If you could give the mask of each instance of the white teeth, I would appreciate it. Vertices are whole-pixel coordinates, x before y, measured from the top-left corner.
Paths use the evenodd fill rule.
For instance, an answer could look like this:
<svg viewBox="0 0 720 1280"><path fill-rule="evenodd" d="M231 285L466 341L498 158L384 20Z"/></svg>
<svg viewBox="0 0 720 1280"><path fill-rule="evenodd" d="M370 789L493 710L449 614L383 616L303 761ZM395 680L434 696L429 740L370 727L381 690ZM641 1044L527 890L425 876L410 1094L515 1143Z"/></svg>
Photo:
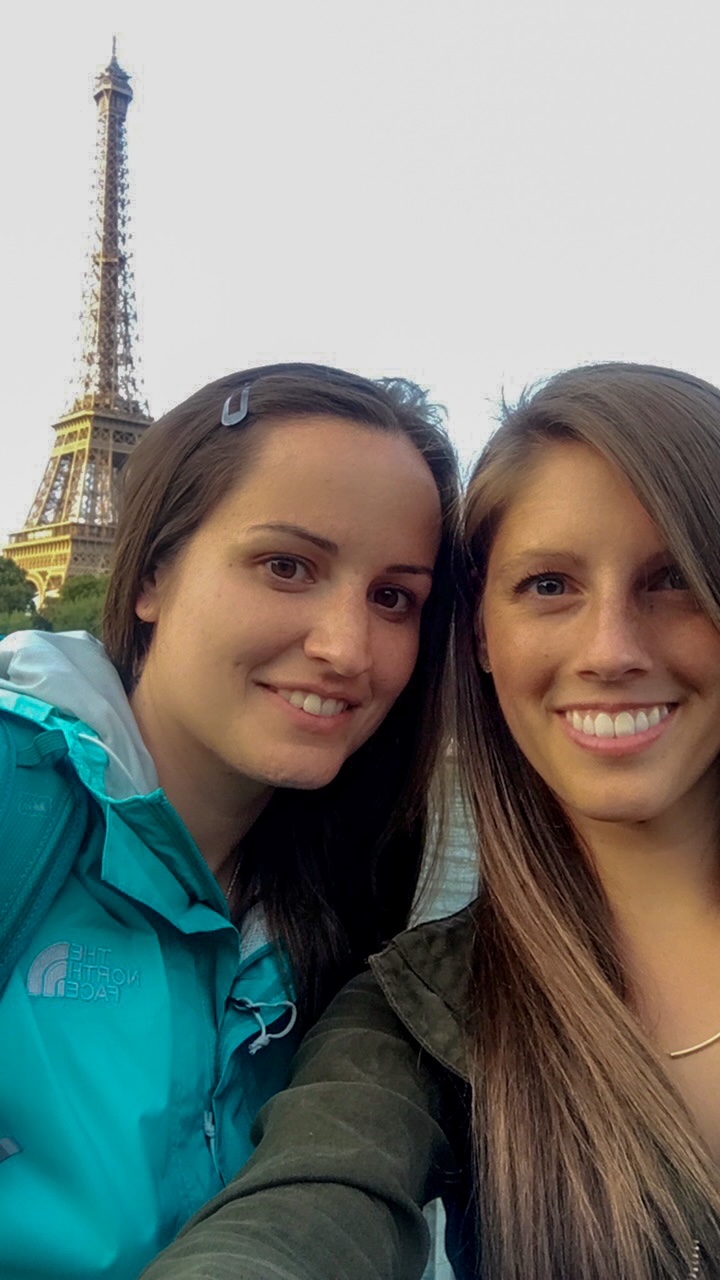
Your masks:
<svg viewBox="0 0 720 1280"><path fill-rule="evenodd" d="M574 729L587 735L606 738L630 736L643 733L659 724L669 713L669 707L663 703L648 709L640 709L634 713L628 710L622 711L613 717L608 713L603 711L596 713L569 710L565 712L566 719L571 723Z"/></svg>
<svg viewBox="0 0 720 1280"><path fill-rule="evenodd" d="M332 699L325 699L322 704L320 714L323 716L328 717L339 714L344 710L346 705L343 701Z"/></svg>
<svg viewBox="0 0 720 1280"><path fill-rule="evenodd" d="M595 718L595 732L598 737L614 737L614 723L612 717L606 713L602 712Z"/></svg>
<svg viewBox="0 0 720 1280"><path fill-rule="evenodd" d="M614 732L616 737L629 736L638 731L636 727L636 718L630 712L622 712L615 717L614 722Z"/></svg>
<svg viewBox="0 0 720 1280"><path fill-rule="evenodd" d="M338 715L349 705L344 701L331 698L325 699L314 693L308 693L298 690L277 689L278 694L295 708L302 709L307 713L314 716L329 717Z"/></svg>

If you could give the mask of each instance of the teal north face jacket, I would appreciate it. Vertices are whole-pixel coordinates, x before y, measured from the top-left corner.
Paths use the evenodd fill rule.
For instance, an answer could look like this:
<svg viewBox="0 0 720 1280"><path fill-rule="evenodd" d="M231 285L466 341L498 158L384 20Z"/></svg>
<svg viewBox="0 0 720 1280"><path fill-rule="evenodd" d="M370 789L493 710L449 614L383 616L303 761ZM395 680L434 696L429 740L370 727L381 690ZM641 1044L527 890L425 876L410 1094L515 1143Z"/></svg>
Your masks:
<svg viewBox="0 0 720 1280"><path fill-rule="evenodd" d="M93 818L70 875L15 968L0 1003L0 1277L9 1280L133 1280L189 1217L236 1174L251 1153L250 1128L260 1106L284 1084L296 1042L295 1015L281 958L265 931L262 912L252 912L239 932L230 920L226 900L185 826L161 790L119 680L100 645L87 635L23 632L0 642L0 716L12 714L64 732L75 771L94 799Z"/></svg>
<svg viewBox="0 0 720 1280"><path fill-rule="evenodd" d="M143 1280L420 1280L425 1275L430 1241L422 1207L441 1196L447 1213L446 1249L456 1280L500 1280L483 1263L471 1149L471 1093L466 1033L472 1004L472 950L475 928L473 906L455 915L407 930L370 961L371 970L348 983L305 1037L294 1061L291 1083L261 1111L255 1130L259 1146L240 1174L143 1274ZM583 1280L579 1275L565 1275L554 1280Z"/></svg>

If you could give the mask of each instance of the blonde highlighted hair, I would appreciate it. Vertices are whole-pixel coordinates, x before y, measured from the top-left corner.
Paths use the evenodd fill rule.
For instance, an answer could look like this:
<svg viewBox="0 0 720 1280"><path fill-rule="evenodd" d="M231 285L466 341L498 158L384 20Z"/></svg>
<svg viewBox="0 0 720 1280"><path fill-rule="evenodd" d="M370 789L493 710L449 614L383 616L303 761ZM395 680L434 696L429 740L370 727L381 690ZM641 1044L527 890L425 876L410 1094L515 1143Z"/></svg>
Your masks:
<svg viewBox="0 0 720 1280"><path fill-rule="evenodd" d="M695 1240L700 1242L704 1276L720 1275L720 1173L632 1011L608 900L557 799L520 753L504 721L491 678L479 665L474 627L493 537L521 479L547 441L568 440L585 442L622 471L664 536L702 607L720 629L720 391L699 379L672 370L629 364L602 364L561 373L505 411L471 478L466 503L467 576L457 635L458 701L458 754L464 790L477 825L483 889L477 907L470 1041L474 1140L484 1275L513 1280L689 1280Z"/></svg>

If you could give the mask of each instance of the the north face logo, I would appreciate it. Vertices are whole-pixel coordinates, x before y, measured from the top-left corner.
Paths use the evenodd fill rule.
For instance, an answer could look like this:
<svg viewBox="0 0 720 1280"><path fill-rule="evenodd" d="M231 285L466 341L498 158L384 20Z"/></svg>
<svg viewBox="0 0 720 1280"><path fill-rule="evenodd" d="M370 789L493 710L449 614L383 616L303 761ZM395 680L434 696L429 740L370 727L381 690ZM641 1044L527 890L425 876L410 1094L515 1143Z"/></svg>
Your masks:
<svg viewBox="0 0 720 1280"><path fill-rule="evenodd" d="M35 959L29 969L26 981L26 987L30 995L88 1002L96 1001L118 1004L124 990L140 986L140 972L113 964L110 949L59 941L44 949Z"/></svg>

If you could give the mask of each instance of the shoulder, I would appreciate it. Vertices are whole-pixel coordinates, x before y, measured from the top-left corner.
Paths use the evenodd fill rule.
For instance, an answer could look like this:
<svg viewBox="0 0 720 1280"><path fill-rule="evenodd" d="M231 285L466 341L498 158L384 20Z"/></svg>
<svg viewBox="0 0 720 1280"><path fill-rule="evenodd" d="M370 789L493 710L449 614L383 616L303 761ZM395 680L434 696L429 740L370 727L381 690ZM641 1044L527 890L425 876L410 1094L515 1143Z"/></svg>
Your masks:
<svg viewBox="0 0 720 1280"><path fill-rule="evenodd" d="M459 1013L463 1013L467 1003L467 984L469 979L475 924L476 903L472 903L460 911L450 916L416 926L401 933L381 952L371 958L371 965L377 977L390 982L404 974L411 974Z"/></svg>
<svg viewBox="0 0 720 1280"><path fill-rule="evenodd" d="M364 973L345 986L305 1038L295 1059L291 1084L260 1111L252 1137L262 1142L240 1174L193 1224L150 1269L146 1280L190 1280L190 1276L284 1277L289 1280L334 1280L339 1275L361 1280L421 1274L427 1257L427 1230L419 1206L462 1178L453 1144L454 1131L446 1131L443 1078L393 1013L372 974Z"/></svg>
<svg viewBox="0 0 720 1280"><path fill-rule="evenodd" d="M415 927L401 934L382 952L371 958L371 966L378 984L396 1015L419 1043L444 1065L463 1078L467 1075L465 1051L465 1026L470 1005L469 997L473 938L475 930L475 910L472 904L452 916Z"/></svg>
<svg viewBox="0 0 720 1280"><path fill-rule="evenodd" d="M69 749L62 731L46 728L41 717L34 719L0 710L0 779L3 787L0 802L0 902L5 905L0 915L0 992L4 987L16 963L69 876L76 858L87 839L89 807L86 790L76 781L73 771L63 768Z"/></svg>

